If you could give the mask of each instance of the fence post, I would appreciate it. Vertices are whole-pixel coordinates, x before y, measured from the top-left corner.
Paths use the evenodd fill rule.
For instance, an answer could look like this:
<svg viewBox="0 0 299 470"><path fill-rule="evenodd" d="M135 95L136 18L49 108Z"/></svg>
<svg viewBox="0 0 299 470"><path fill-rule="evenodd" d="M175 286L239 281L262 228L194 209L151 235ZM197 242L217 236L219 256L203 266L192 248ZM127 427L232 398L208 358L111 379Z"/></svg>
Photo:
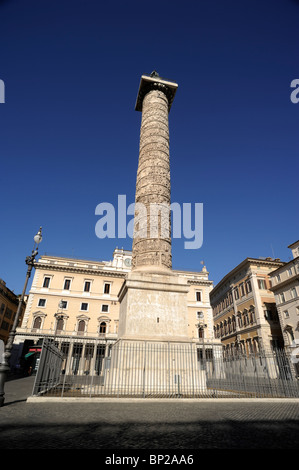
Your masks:
<svg viewBox="0 0 299 470"><path fill-rule="evenodd" d="M192 382L192 394L194 398L194 371L193 362L193 358L192 343L190 343L190 348L191 362L191 366Z"/></svg>
<svg viewBox="0 0 299 470"><path fill-rule="evenodd" d="M144 346L144 359L143 363L144 361L143 370L143 398L145 398L145 381L146 365L146 354L147 348L147 344L145 341Z"/></svg>

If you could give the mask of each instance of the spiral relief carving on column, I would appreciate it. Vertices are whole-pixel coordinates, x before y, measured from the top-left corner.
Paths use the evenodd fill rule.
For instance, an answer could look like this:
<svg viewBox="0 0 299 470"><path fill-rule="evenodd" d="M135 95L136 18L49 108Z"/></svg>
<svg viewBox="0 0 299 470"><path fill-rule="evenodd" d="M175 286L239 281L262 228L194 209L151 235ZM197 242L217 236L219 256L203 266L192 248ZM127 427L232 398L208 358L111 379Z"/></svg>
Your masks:
<svg viewBox="0 0 299 470"><path fill-rule="evenodd" d="M169 152L169 134L168 115L177 85L173 82L169 85L159 82L159 78L155 74L154 81L143 76L140 87L136 106L136 110L142 110L142 118L140 134L139 160L136 185L134 230L132 264L132 269L155 268L170 270L172 266L171 249L170 202L170 175ZM138 203L144 206L138 208Z"/></svg>

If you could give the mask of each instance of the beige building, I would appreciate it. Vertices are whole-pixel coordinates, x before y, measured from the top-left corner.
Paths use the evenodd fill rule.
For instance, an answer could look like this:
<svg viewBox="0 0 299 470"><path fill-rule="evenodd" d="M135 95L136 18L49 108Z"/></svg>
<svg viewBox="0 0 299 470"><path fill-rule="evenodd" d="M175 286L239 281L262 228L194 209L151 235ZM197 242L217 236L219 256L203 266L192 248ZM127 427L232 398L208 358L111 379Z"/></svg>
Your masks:
<svg viewBox="0 0 299 470"><path fill-rule="evenodd" d="M213 289L210 294L210 298L213 314L215 333L215 337L220 339L225 347L225 351L229 354L237 352L248 354L263 351L269 351L278 347L283 347L282 335L273 292L271 290L270 273L286 264L277 259L266 258L262 259L247 258L226 275Z"/></svg>
<svg viewBox="0 0 299 470"><path fill-rule="evenodd" d="M285 349L288 351L292 351L292 347L299 346L299 240L287 247L292 250L293 259L281 266L271 273L270 277L272 284L271 291L274 293L281 327L284 339ZM299 369L297 365L298 371L299 373Z"/></svg>
<svg viewBox="0 0 299 470"><path fill-rule="evenodd" d="M118 340L119 309L120 305L118 295L131 267L132 252L121 249L115 249L112 261L93 261L42 255L35 266L35 272L28 298L27 306L21 327L17 331L15 343L19 348L18 361L26 368L30 362L31 367L36 368L43 338L53 336L65 354L64 367L68 372L89 373L92 367L100 374L103 363L103 358L109 356L109 348ZM200 272L174 271L187 279L189 290L187 295L188 309L188 330L190 341L212 346L214 341L212 310L210 305L209 296L213 283L208 278L209 274L204 266Z"/></svg>

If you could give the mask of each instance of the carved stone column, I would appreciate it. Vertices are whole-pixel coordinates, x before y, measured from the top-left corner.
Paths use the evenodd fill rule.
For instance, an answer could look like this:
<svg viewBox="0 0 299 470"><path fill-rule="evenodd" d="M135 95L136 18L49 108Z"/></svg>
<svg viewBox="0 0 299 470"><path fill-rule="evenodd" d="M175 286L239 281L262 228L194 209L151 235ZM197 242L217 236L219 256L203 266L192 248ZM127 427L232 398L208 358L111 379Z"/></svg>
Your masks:
<svg viewBox="0 0 299 470"><path fill-rule="evenodd" d="M189 393L194 385L203 391L206 387L205 372L197 369L197 344L190 344L188 333L188 318L187 295L190 289L186 278L172 271L170 224L170 180L168 115L178 84L161 79L155 72L150 75L142 75L135 109L142 112L139 159L136 187L132 271L128 273L118 295L120 304L118 342L112 347L110 368L105 377L105 384L112 393L143 393L156 394L167 393L171 390L177 391L178 385ZM185 362L183 357L188 358Z"/></svg>
<svg viewBox="0 0 299 470"><path fill-rule="evenodd" d="M172 269L171 244L170 196L169 134L168 115L178 84L166 81L153 72L150 76L142 75L135 109L142 112L142 118L140 136L139 160L136 185L135 210L132 264L133 270L168 271Z"/></svg>

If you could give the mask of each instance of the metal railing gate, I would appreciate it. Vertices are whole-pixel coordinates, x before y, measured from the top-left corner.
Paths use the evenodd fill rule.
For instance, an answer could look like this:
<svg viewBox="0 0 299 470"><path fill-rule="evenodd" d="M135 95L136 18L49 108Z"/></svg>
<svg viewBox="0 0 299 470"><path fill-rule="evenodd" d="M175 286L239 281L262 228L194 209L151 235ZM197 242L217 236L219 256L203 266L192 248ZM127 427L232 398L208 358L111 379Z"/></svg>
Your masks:
<svg viewBox="0 0 299 470"><path fill-rule="evenodd" d="M66 346L62 341L57 348L51 339L44 339L41 356L33 391L34 396L69 397L139 397L143 398L154 397L168 398L239 397L299 397L298 380L289 355L284 351L275 351L244 356L223 356L222 349L204 346L203 344L187 343L183 345L167 343L138 342L130 344L117 343L113 345L106 345L101 342L81 339L80 345L76 338Z"/></svg>

